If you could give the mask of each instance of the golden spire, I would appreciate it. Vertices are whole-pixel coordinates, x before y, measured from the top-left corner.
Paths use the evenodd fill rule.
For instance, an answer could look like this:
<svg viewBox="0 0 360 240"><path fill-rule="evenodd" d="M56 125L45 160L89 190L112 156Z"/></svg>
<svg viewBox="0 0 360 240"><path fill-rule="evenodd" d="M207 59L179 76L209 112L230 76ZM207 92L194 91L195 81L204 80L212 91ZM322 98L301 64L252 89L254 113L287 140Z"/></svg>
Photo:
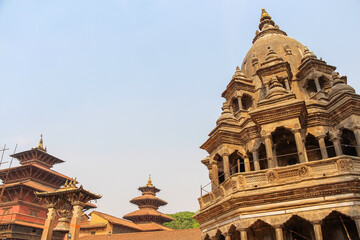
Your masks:
<svg viewBox="0 0 360 240"><path fill-rule="evenodd" d="M266 18L272 19L271 18L269 14L268 14L264 8L262 8L261 20L260 18L261 21L265 19Z"/></svg>
<svg viewBox="0 0 360 240"><path fill-rule="evenodd" d="M149 175L148 182L146 186L149 187L153 187L151 177L151 175Z"/></svg>
<svg viewBox="0 0 360 240"><path fill-rule="evenodd" d="M46 150L43 145L43 136L41 133L41 138L37 147L36 148L38 149L46 152Z"/></svg>

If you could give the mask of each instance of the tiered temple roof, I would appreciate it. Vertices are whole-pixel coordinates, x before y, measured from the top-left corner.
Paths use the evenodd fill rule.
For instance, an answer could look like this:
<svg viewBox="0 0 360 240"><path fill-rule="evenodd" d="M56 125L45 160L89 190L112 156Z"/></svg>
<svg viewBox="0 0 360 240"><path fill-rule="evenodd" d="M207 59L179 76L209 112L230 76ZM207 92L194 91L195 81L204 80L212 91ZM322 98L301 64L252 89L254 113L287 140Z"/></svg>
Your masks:
<svg viewBox="0 0 360 240"><path fill-rule="evenodd" d="M148 182L145 186L138 188L142 192L142 196L134 198L130 202L138 206L139 210L130 213L125 215L124 218L132 221L137 224L151 224L152 226L149 230L164 230L162 224L165 222L169 222L174 220L174 219L162 213L157 211L158 208L167 204L167 202L157 197L156 198L156 193L161 191L153 185L150 176Z"/></svg>

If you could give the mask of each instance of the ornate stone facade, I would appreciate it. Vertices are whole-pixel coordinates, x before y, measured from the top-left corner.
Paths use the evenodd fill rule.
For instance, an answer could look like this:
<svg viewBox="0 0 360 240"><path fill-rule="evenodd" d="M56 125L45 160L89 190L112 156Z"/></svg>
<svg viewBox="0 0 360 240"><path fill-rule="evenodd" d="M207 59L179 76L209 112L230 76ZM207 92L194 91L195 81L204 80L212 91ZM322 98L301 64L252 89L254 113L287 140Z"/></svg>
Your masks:
<svg viewBox="0 0 360 240"><path fill-rule="evenodd" d="M351 86L347 85L347 78L335 72L336 67L329 65L295 39L291 38L275 24L267 12L263 8L259 27L250 49L244 59L241 68L237 67L234 76L221 96L226 99L222 108L222 113L208 139L201 147L210 154L202 161L208 169L211 189L199 198L200 212L194 217L201 225L202 239L250 240L331 239L359 239L360 225L359 203L360 181L360 97Z"/></svg>

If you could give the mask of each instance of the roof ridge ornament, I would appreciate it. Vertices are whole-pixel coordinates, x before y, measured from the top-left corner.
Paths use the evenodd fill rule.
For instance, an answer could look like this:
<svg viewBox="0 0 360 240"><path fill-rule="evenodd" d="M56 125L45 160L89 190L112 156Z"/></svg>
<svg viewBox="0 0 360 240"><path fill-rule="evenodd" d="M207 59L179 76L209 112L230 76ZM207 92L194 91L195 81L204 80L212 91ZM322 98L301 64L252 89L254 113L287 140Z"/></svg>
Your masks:
<svg viewBox="0 0 360 240"><path fill-rule="evenodd" d="M149 187L153 187L153 186L151 178L151 174L149 174L148 182L147 182L146 186Z"/></svg>
<svg viewBox="0 0 360 240"><path fill-rule="evenodd" d="M40 150L46 152L47 152L47 148L45 147L44 149L43 142L43 136L41 133L40 138L41 136L38 146L35 148Z"/></svg>
<svg viewBox="0 0 360 240"><path fill-rule="evenodd" d="M301 62L303 62L307 59L310 58L317 59L316 55L311 51L309 50L308 46L304 46L304 55L301 60Z"/></svg>

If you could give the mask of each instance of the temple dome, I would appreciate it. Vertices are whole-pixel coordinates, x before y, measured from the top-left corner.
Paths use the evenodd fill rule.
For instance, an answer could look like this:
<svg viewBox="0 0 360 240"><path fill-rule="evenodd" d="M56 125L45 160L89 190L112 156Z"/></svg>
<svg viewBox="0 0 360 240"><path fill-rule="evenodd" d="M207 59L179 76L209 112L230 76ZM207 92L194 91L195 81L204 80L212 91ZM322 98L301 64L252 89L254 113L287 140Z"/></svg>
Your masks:
<svg viewBox="0 0 360 240"><path fill-rule="evenodd" d="M257 31L256 35L253 41L253 45L252 46L246 55L241 66L241 70L247 77L251 77L255 75L257 69L255 65L256 62L259 66L263 62L264 62L269 52L269 48L275 51L277 55L290 63L293 74L297 74L297 67L301 64L301 60L303 56L304 46L298 41L290 37L276 25L274 23L269 15L267 19L263 17L263 13L259 27L260 31L261 32Z"/></svg>

